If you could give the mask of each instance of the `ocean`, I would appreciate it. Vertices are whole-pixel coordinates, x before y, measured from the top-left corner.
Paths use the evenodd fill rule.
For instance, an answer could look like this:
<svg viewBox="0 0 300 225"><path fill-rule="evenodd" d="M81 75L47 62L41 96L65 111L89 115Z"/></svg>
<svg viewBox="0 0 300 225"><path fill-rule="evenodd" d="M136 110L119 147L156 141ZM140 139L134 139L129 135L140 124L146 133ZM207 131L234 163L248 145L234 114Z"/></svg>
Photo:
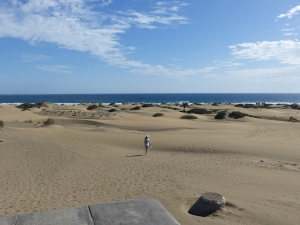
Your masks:
<svg viewBox="0 0 300 225"><path fill-rule="evenodd" d="M279 104L291 104L295 103L300 104L300 93L269 93L271 94L263 93L223 93L225 94L219 93L214 94L212 93L195 93L161 94L155 94L24 94L0 95L0 105L11 104L33 103L42 102L48 102L56 104L69 104L92 103L98 103L107 104L114 103L119 104L127 102L134 103L180 103L184 102L205 104L218 103L227 104L225 103L241 104L245 103L252 104L258 103Z"/></svg>

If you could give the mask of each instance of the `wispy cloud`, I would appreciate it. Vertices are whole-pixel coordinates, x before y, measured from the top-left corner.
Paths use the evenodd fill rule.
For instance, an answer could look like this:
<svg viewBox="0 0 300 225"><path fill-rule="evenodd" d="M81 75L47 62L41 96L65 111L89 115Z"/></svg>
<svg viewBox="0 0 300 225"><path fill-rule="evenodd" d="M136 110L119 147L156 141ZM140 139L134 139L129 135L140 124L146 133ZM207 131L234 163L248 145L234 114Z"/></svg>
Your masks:
<svg viewBox="0 0 300 225"><path fill-rule="evenodd" d="M242 63L239 63L232 60L225 61L223 60L217 60L213 61L217 67L228 68L237 67L242 65Z"/></svg>
<svg viewBox="0 0 300 225"><path fill-rule="evenodd" d="M154 66L144 67L140 69L132 69L131 72L140 73L144 74L145 75L155 75L159 74L166 77L173 78L179 78L187 76L203 76L207 74L208 74L216 69L219 69L216 67L205 67L201 69L195 70L182 70L172 69L166 68L160 65L156 65L158 66Z"/></svg>
<svg viewBox="0 0 300 225"><path fill-rule="evenodd" d="M300 42L291 40L282 40L280 41L275 41L271 42L267 41L252 43L245 43L234 45L229 47L232 51L233 56L238 59L252 59L257 61L270 60L277 60L281 63L291 64L296 65L300 65Z"/></svg>
<svg viewBox="0 0 300 225"><path fill-rule="evenodd" d="M295 7L290 10L285 14L282 14L276 17L279 18L279 19L287 17L287 18L291 19L293 16L298 14L298 11L300 11L300 5L299 5Z"/></svg>
<svg viewBox="0 0 300 225"><path fill-rule="evenodd" d="M62 73L69 74L74 72L68 69L70 69L74 68L69 66L63 65L58 65L54 66L46 65L36 65L37 68L44 71L59 73Z"/></svg>
<svg viewBox="0 0 300 225"><path fill-rule="evenodd" d="M50 57L45 55L39 54L41 55L31 55L26 54L22 55L22 62L33 62L45 60L49 60L52 58Z"/></svg>
<svg viewBox="0 0 300 225"><path fill-rule="evenodd" d="M107 11L98 11L102 9L96 6L105 7L114 3L113 0L104 0L100 1L90 0L29 0L25 1L19 0L8 1L0 2L0 37L11 37L23 39L33 45L40 42L56 44L61 48L85 52L89 52L108 64L122 67L135 68L149 70L157 70L160 66L150 65L146 63L134 60L128 60L126 56L136 48L129 46L124 46L120 43L120 39L119 35L134 27L141 28L155 29L161 27L173 27L182 24L189 23L186 17L179 15L180 9L188 4L178 1L171 1L152 3L152 10L150 5L148 11L137 11L133 9L125 11L120 11L108 14ZM57 67L39 66L39 69L50 71L70 72ZM46 58L40 55L39 57L28 56L22 59L27 62L32 61L45 60ZM161 69L162 74L168 74ZM181 71L180 73L184 74L187 72Z"/></svg>
<svg viewBox="0 0 300 225"><path fill-rule="evenodd" d="M102 4L104 5L108 5L114 2L112 1L114 0L102 0Z"/></svg>

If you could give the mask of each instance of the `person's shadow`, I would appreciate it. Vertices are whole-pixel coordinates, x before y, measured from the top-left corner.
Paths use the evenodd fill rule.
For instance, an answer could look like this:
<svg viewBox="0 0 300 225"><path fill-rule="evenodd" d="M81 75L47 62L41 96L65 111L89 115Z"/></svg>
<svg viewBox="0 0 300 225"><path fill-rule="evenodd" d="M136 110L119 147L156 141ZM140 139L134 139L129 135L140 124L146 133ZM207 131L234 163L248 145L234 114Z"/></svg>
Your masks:
<svg viewBox="0 0 300 225"><path fill-rule="evenodd" d="M130 156L125 156L128 157L135 157L144 156L142 155L134 155Z"/></svg>

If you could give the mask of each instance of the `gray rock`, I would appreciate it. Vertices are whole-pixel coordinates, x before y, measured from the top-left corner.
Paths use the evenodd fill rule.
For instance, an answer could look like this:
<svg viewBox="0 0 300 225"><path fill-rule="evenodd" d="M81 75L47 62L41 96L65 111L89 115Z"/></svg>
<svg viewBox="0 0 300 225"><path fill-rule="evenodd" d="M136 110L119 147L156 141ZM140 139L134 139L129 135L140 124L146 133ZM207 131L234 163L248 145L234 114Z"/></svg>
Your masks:
<svg viewBox="0 0 300 225"><path fill-rule="evenodd" d="M209 215L221 208L224 208L226 203L226 201L225 199L221 194L209 192L202 195L192 207L190 208L189 213L193 215L200 216L204 217Z"/></svg>

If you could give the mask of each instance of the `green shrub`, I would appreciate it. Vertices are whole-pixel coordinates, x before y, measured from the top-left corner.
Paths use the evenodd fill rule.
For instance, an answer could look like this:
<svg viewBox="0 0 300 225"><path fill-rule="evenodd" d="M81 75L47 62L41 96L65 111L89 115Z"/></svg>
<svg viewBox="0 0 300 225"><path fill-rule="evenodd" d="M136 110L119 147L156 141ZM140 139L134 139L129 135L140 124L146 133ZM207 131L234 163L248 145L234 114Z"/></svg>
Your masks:
<svg viewBox="0 0 300 225"><path fill-rule="evenodd" d="M220 113L219 111L215 117L215 119L224 119L226 115L226 112L224 111L220 111Z"/></svg>
<svg viewBox="0 0 300 225"><path fill-rule="evenodd" d="M97 108L98 106L95 104L89 106L88 105L87 110L92 110Z"/></svg>
<svg viewBox="0 0 300 225"><path fill-rule="evenodd" d="M291 117L290 117L288 121L293 122L299 122L299 120L295 119L297 118Z"/></svg>
<svg viewBox="0 0 300 225"><path fill-rule="evenodd" d="M182 116L181 119L197 119L197 117L192 115L184 115L186 116Z"/></svg>
<svg viewBox="0 0 300 225"><path fill-rule="evenodd" d="M144 104L140 107L153 107L155 105L151 104Z"/></svg>
<svg viewBox="0 0 300 225"><path fill-rule="evenodd" d="M156 113L152 116L155 117L159 117L165 115L161 113Z"/></svg>
<svg viewBox="0 0 300 225"><path fill-rule="evenodd" d="M109 110L109 112L113 112L117 110L114 108L113 108Z"/></svg>
<svg viewBox="0 0 300 225"><path fill-rule="evenodd" d="M299 108L300 110L300 106L298 104L294 103L289 106L293 109L298 109Z"/></svg>
<svg viewBox="0 0 300 225"><path fill-rule="evenodd" d="M248 115L239 111L233 111L233 112L229 114L229 117L236 119L245 117L246 116Z"/></svg>
<svg viewBox="0 0 300 225"><path fill-rule="evenodd" d="M4 123L1 119L0 122L0 127L4 127Z"/></svg>
<svg viewBox="0 0 300 225"><path fill-rule="evenodd" d="M22 104L18 106L15 107L22 109L22 111L29 110L29 108L31 108L35 107L35 104L25 103Z"/></svg>
<svg viewBox="0 0 300 225"><path fill-rule="evenodd" d="M129 109L132 110L140 110L142 108L140 106L136 106L136 107Z"/></svg>
<svg viewBox="0 0 300 225"><path fill-rule="evenodd" d="M47 120L43 121L43 123L45 126L49 126L50 125L55 124L55 120L52 118L48 118Z"/></svg>
<svg viewBox="0 0 300 225"><path fill-rule="evenodd" d="M213 111L209 111L203 108L198 109L196 108L194 109L192 109L186 112L188 113L203 114L211 114L212 112Z"/></svg>
<svg viewBox="0 0 300 225"><path fill-rule="evenodd" d="M189 106L188 102L183 102L181 106L179 106L184 108L183 112L184 111L185 113L185 108L188 107L189 107Z"/></svg>

